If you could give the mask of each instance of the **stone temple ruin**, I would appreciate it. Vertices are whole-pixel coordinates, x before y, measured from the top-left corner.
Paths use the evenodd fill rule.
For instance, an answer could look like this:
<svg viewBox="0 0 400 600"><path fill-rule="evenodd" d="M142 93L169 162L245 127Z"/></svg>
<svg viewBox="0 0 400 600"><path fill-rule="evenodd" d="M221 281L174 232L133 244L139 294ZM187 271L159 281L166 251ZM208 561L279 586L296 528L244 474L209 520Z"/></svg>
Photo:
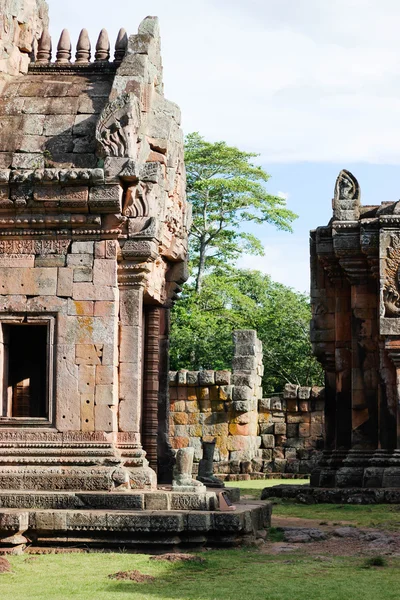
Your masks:
<svg viewBox="0 0 400 600"><path fill-rule="evenodd" d="M175 486L157 488L157 482L170 482L174 456L168 441L168 312L186 276L187 237L191 211L185 197L185 175L179 107L164 98L158 19L149 16L141 24L137 35L129 36L121 29L111 58L107 31L100 32L93 58L87 30L80 32L74 63L68 30L62 32L54 59L48 27L47 6L43 0L0 0L0 362L0 544L21 544L25 538L41 543L110 543L126 545L229 542L267 528L269 506L244 506L225 514L218 511L217 494L191 479L191 454L180 450Z"/></svg>
<svg viewBox="0 0 400 600"><path fill-rule="evenodd" d="M343 170L337 179L333 203L333 217L327 226L319 227L311 233L311 293L313 316L311 333L314 351L325 370L325 452L311 476L311 488L300 492L321 501L400 502L400 280L400 202L387 202L377 206L362 206L360 202L360 190L358 182L352 174ZM282 491L286 495L299 494L299 489ZM264 498L272 495L264 489Z"/></svg>

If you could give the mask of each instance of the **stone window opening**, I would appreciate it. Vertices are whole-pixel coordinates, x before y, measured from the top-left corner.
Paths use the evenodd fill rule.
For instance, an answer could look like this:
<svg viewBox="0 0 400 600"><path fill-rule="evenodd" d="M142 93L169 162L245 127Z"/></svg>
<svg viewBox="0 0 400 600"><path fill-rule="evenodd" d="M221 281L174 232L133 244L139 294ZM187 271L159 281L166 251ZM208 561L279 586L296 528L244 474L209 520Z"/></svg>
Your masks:
<svg viewBox="0 0 400 600"><path fill-rule="evenodd" d="M0 360L2 409L0 419L0 425L49 425L52 419L52 410L53 342L54 319L31 316L19 317L1 318L0 335Z"/></svg>

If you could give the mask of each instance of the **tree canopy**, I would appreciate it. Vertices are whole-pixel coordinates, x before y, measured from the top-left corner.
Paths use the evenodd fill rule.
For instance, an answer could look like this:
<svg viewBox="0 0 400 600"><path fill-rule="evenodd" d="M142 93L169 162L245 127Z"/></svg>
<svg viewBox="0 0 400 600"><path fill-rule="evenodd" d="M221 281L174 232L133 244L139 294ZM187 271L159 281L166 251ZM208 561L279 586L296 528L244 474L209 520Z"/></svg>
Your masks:
<svg viewBox="0 0 400 600"><path fill-rule="evenodd" d="M285 199L269 194L265 186L270 176L263 169L251 162L258 154L244 152L223 142L209 143L197 133L191 133L186 137L185 156L187 175L187 194L193 208L193 224L190 235L190 251L197 292L201 291L202 283L207 269L233 263L242 253L263 255L264 251L260 239L243 229L244 224L251 222L257 224L269 223L282 230L291 231L291 224L297 216L286 207Z"/></svg>
<svg viewBox="0 0 400 600"><path fill-rule="evenodd" d="M194 283L186 285L181 300L174 306L171 336L171 369L230 369L233 351L232 332L236 329L246 328L255 329L263 343L264 367L263 387L266 394L281 391L286 382L303 385L320 384L322 380L322 370L312 354L309 336L310 307L308 298L281 284L272 281L270 277L258 271L229 268L217 269L205 276L201 291L197 294Z"/></svg>

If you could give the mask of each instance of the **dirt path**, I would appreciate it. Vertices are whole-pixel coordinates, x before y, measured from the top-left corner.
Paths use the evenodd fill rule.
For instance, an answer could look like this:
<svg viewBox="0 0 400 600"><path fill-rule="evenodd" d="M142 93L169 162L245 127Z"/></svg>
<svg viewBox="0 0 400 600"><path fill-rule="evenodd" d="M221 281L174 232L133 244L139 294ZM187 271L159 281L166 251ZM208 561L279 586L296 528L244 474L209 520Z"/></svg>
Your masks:
<svg viewBox="0 0 400 600"><path fill-rule="evenodd" d="M322 559L328 559L333 556L400 556L400 532L391 532L350 526L348 522L341 521L340 525L329 523L320 525L320 520L289 517L272 517L272 526L280 530L283 540L278 542L267 542L259 549L265 554L280 554L296 552L303 554L317 556Z"/></svg>

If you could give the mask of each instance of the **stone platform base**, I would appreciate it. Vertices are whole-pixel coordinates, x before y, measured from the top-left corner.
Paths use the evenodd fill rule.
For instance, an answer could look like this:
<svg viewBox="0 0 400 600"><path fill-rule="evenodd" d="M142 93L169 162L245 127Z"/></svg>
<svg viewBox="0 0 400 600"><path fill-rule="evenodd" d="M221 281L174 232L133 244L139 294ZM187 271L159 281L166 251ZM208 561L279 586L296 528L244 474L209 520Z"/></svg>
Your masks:
<svg viewBox="0 0 400 600"><path fill-rule="evenodd" d="M278 498L289 499L295 500L300 503L309 504L325 503L340 504L396 504L400 503L400 488L324 488L312 487L308 485L280 485L270 488L266 488L262 491L261 498L263 500Z"/></svg>
<svg viewBox="0 0 400 600"><path fill-rule="evenodd" d="M267 503L255 503L249 504L239 503L233 512L181 510L106 510L82 509L78 510L42 509L0 509L0 552L22 552L27 545L39 547L52 547L65 546L102 548L107 547L144 550L165 549L176 547L231 546L248 543L265 534L270 525L271 515L271 505Z"/></svg>

